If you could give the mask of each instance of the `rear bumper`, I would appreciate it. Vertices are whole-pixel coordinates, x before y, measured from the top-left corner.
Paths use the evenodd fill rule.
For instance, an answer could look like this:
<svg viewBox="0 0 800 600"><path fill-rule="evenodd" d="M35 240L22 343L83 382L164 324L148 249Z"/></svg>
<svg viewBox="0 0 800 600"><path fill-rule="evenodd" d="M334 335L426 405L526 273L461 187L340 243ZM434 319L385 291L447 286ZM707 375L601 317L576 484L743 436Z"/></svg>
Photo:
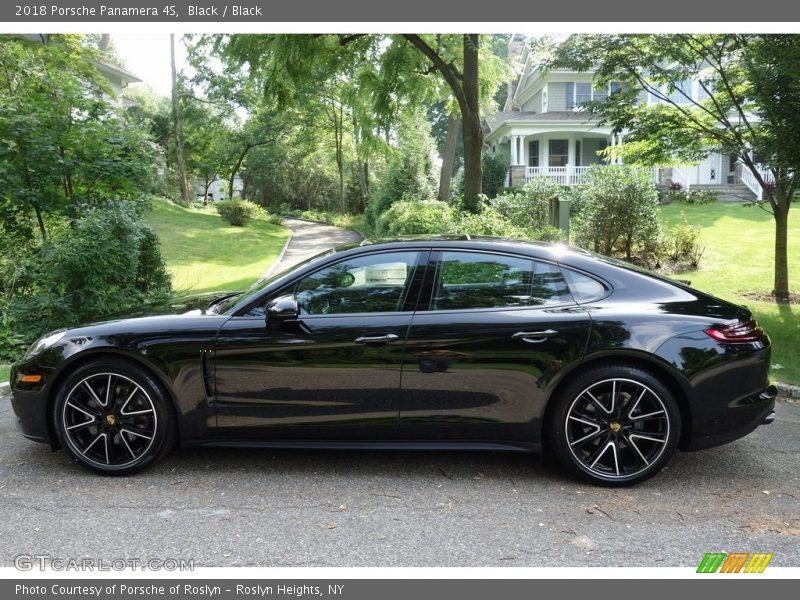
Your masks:
<svg viewBox="0 0 800 600"><path fill-rule="evenodd" d="M724 412L720 412L717 419L703 427L703 435L694 435L685 450L698 450L725 444L745 436L749 434L760 425L771 423L775 416L774 409L777 389L774 385L770 385L758 392L744 397L729 404Z"/></svg>

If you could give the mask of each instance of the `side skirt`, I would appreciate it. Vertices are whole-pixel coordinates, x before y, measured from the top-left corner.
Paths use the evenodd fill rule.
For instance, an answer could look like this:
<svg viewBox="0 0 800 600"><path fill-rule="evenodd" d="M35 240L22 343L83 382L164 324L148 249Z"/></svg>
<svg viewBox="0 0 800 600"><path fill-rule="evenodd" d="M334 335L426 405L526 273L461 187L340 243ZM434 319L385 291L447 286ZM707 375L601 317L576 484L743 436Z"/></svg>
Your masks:
<svg viewBox="0 0 800 600"><path fill-rule="evenodd" d="M182 447L208 447L312 449L371 450L436 450L459 451L493 451L516 452L541 452L542 444L529 442L499 443L495 442L459 441L340 441L296 440L200 440L182 444Z"/></svg>

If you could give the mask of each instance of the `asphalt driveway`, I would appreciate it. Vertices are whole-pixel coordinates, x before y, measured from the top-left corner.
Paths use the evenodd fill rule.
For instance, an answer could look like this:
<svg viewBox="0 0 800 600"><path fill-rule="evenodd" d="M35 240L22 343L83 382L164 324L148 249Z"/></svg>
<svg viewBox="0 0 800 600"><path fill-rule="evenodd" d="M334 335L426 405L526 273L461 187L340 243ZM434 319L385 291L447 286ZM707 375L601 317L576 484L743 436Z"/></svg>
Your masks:
<svg viewBox="0 0 800 600"><path fill-rule="evenodd" d="M707 551L773 551L773 565L800 566L800 404L779 403L777 421L730 445L698 453L676 455L668 469L650 481L631 489L609 490L576 483L529 455L502 453L238 450L234 449L178 450L150 470L133 477L102 477L88 473L42 445L26 441L16 431L8 396L1 396L0 409L0 565L9 566L16 555L45 553L64 558L192 558L198 566L694 566Z"/></svg>

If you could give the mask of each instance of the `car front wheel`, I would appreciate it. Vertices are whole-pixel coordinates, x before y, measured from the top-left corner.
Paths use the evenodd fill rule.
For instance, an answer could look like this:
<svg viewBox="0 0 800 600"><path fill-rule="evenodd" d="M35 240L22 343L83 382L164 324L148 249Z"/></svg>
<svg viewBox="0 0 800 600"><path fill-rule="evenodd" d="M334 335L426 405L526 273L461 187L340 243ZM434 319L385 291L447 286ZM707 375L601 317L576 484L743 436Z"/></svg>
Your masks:
<svg viewBox="0 0 800 600"><path fill-rule="evenodd" d="M97 472L107 474L127 474L140 470L167 453L175 443L175 420L165 391L152 375L135 365L115 360L103 360L82 366L66 380L60 389L54 405L54 425L61 446L71 458L83 466Z"/></svg>
<svg viewBox="0 0 800 600"><path fill-rule="evenodd" d="M621 486L634 484L651 477L663 468L672 456L680 437L680 412L672 393L660 380L650 373L637 367L597 367L578 376L559 395L548 425L548 435L553 452L563 466L582 479L604 486Z"/></svg>

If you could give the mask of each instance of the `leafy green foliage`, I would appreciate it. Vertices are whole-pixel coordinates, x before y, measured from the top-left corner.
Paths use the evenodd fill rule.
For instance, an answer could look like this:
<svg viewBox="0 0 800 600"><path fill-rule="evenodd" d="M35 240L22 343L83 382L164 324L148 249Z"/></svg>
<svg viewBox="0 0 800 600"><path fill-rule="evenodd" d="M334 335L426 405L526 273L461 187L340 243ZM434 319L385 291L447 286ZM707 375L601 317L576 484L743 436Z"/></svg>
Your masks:
<svg viewBox="0 0 800 600"><path fill-rule="evenodd" d="M403 200L392 204L383 214L378 217L375 227L376 233L380 236L392 237L396 236L426 234L438 234L452 232L457 217L452 206L445 202L434 200L415 201Z"/></svg>
<svg viewBox="0 0 800 600"><path fill-rule="evenodd" d="M100 55L76 35L51 35L39 43L13 36L0 37L0 213L3 231L14 229L30 237L38 227L41 239L47 236L46 214L59 215L71 218L79 216L86 207L101 204L111 199L137 199L153 185L156 173L153 148L141 131L105 99L112 91L93 65Z"/></svg>
<svg viewBox="0 0 800 600"><path fill-rule="evenodd" d="M14 330L22 334L28 341L46 331L73 325L130 309L148 300L163 297L170 292L171 284L160 251L157 236L140 218L130 203L115 203L108 206L90 209L69 228L58 233L40 246L33 247L17 264L13 273L14 284L7 307L7 316Z"/></svg>
<svg viewBox="0 0 800 600"><path fill-rule="evenodd" d="M482 182L483 194L489 198L495 198L503 187L508 173L509 165L509 158L503 153L492 154L487 152L483 155Z"/></svg>
<svg viewBox="0 0 800 600"><path fill-rule="evenodd" d="M434 143L430 131L430 127L422 114L414 114L404 121L398 133L398 145L396 151L389 157L387 165L378 182L374 185L368 206L367 219L369 226L374 227L378 220L396 200L411 201L421 201L433 198L436 194L436 183L433 162Z"/></svg>
<svg viewBox="0 0 800 600"><path fill-rule="evenodd" d="M658 217L658 193L647 172L630 167L618 166L591 167L587 175L587 184L581 187L581 210L574 218L572 230L577 244L605 255L622 257L628 260L636 258L646 264L650 263L657 248L660 232Z"/></svg>
<svg viewBox="0 0 800 600"><path fill-rule="evenodd" d="M261 210L259 206L252 202L239 199L220 201L215 204L215 208L220 215L232 225L237 226L244 226L252 219L257 217Z"/></svg>
<svg viewBox="0 0 800 600"><path fill-rule="evenodd" d="M687 217L685 212L681 210L680 217L680 221L672 228L667 245L669 259L681 270L692 269L698 268L700 261L705 249L700 245L699 240L701 231L699 227L688 223Z"/></svg>
<svg viewBox="0 0 800 600"><path fill-rule="evenodd" d="M623 155L626 161L657 165L700 161L713 150L736 157L762 187L765 205L775 219L774 265L774 293L779 302L789 301L788 216L794 194L800 187L800 79L800 36L780 34L661 34L655 35L574 35L561 48L552 65L580 70L595 70L598 85L621 80L622 90L587 106L618 131L631 131L625 143L608 150L609 155ZM702 93L691 94L693 85ZM755 156L761 157L763 164L756 164Z"/></svg>
<svg viewBox="0 0 800 600"><path fill-rule="evenodd" d="M549 201L553 198L558 198L565 190L549 177L537 177L521 188L511 188L491 201L491 205L501 214L515 224L526 229L540 229L548 224Z"/></svg>

